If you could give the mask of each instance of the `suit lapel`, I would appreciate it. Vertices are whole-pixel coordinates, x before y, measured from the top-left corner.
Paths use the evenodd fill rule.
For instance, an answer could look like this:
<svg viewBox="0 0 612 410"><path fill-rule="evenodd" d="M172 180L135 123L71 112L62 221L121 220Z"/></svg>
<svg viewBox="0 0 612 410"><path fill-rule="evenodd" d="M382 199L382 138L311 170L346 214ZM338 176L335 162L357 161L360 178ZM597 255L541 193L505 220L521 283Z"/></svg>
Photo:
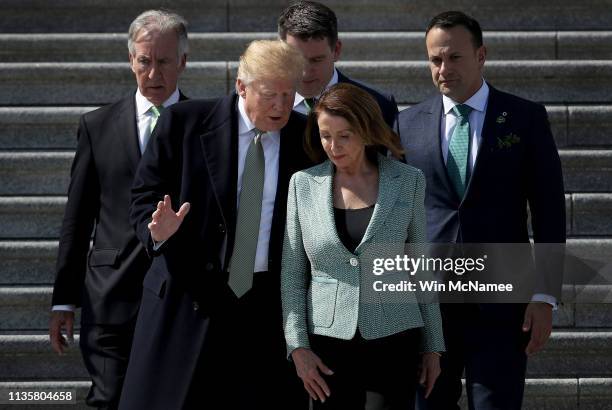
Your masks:
<svg viewBox="0 0 612 410"><path fill-rule="evenodd" d="M236 94L220 99L203 122L203 131L200 138L204 158L218 205L228 231L228 237L233 238L235 230L236 200L238 135L238 117L236 103Z"/></svg>
<svg viewBox="0 0 612 410"><path fill-rule="evenodd" d="M481 134L481 140L476 159L465 193L464 199L468 197L471 187L477 183L477 179L482 172L492 148L493 148L499 133L503 128L496 125L496 119L497 115L501 114L504 110L496 90L489 84L489 95L485 117Z"/></svg>
<svg viewBox="0 0 612 410"><path fill-rule="evenodd" d="M365 233L360 243L354 253L359 254L362 248L374 235L383 225L389 214L393 208L399 194L399 173L392 171L389 167L389 160L379 154L378 160L379 164L379 189L378 196L372 217L369 223Z"/></svg>
<svg viewBox="0 0 612 410"><path fill-rule="evenodd" d="M114 135L119 137L118 144L122 144L129 160L130 168L132 174L135 174L137 166L140 160L141 156L136 120L136 105L134 95L125 98L118 111L115 120L115 131Z"/></svg>

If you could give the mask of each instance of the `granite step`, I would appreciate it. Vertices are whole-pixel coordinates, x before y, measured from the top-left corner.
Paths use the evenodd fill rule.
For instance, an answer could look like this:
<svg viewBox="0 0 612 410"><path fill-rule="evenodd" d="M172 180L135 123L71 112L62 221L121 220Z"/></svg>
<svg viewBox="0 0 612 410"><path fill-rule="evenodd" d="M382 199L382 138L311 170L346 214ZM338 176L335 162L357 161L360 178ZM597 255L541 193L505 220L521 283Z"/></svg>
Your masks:
<svg viewBox="0 0 612 410"><path fill-rule="evenodd" d="M66 196L23 196L7 197L0 197L0 239L52 239L58 237L66 201ZM597 236L601 237L612 236L612 221L609 217L612 213L612 193L574 193L566 195L567 221L567 235L581 237Z"/></svg>
<svg viewBox="0 0 612 410"><path fill-rule="evenodd" d="M133 18L142 11L152 7L170 7L188 18L191 32L225 32L274 31L279 12L288 4L285 0L268 0L264 2L254 2L247 0L208 0L204 10L200 2L193 0L163 0L153 3L148 0L120 0L111 2L98 0L56 1L50 3L44 0L4 0L3 5L3 18L0 22L0 32L76 32L124 32ZM554 3L543 3L526 0L520 0L510 3L491 2L486 0L458 0L453 3L453 9L463 10L478 19L485 30L612 30L612 22L609 18L609 3L605 1L574 2L569 0L560 0ZM348 2L340 0L331 0L326 2L338 15L340 31L375 31L422 30L434 15L448 9L448 5L424 0L407 1L399 0L385 0L374 2Z"/></svg>
<svg viewBox="0 0 612 410"><path fill-rule="evenodd" d="M81 106L79 107L0 107L0 122L3 126L0 136L0 150L73 150L76 146L76 132L79 120L79 116L96 108L91 106ZM559 148L612 148L612 105L546 105L552 130ZM400 105L400 110L407 108L407 105Z"/></svg>
<svg viewBox="0 0 612 410"><path fill-rule="evenodd" d="M612 331L566 331L554 330L544 350L530 359L528 366L528 377L540 377L544 378L557 377L607 377L612 377ZM78 350L78 334L75 338L74 345L61 357L51 350L47 334L11 335L0 335L0 381L13 381L39 379L63 380L87 377Z"/></svg>
<svg viewBox="0 0 612 410"><path fill-rule="evenodd" d="M46 63L0 63L0 86L4 90L0 97L0 105L96 105L115 101L135 88L132 74L127 63ZM566 60L542 61L508 60L504 61L491 61L486 64L485 77L496 87L529 99L545 103L583 103L588 104L612 102L612 95L608 91L612 86L612 60L596 60L574 61ZM384 62L367 62L343 61L337 66L348 75L386 91L393 91L398 103L409 104L421 101L434 92L427 63L422 61ZM236 62L195 62L189 64L180 80L180 86L187 96L197 98L223 96L234 89Z"/></svg>
<svg viewBox="0 0 612 410"><path fill-rule="evenodd" d="M7 62L127 62L127 33L84 33L0 34L0 60ZM566 60L612 59L612 51L608 45L612 40L612 31L489 31L483 33L488 60ZM374 61L417 60L426 59L423 31L412 32L343 32L338 34L343 43L341 59L349 61ZM276 39L278 34L269 32L232 33L189 33L190 46L189 61L237 61L249 42L258 39Z"/></svg>
<svg viewBox="0 0 612 410"><path fill-rule="evenodd" d="M60 195L66 193L70 179L70 169L74 156L73 151L47 152L23 152L16 151L0 152L0 178L6 181L0 188L0 195ZM562 163L566 192L612 192L612 150L561 150L560 155Z"/></svg>

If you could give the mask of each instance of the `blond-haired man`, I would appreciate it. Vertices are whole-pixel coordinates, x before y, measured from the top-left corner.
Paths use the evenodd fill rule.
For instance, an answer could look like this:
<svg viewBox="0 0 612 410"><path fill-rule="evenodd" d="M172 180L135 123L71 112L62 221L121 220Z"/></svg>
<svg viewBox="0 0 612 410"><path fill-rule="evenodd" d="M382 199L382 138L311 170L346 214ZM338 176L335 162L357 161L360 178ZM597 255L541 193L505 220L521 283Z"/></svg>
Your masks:
<svg viewBox="0 0 612 410"><path fill-rule="evenodd" d="M296 86L302 75L303 59L293 48L279 41L256 41L250 44L240 60L235 94L220 99L180 103L168 110L156 128L152 144L141 162L134 185L131 218L140 239L154 257L152 266L146 276L131 358L120 409L170 409L193 408L229 409L300 408L304 396L299 382L286 360L282 334L280 298L280 260L285 219L288 182L292 173L309 165L300 145L306 119L292 111Z"/></svg>

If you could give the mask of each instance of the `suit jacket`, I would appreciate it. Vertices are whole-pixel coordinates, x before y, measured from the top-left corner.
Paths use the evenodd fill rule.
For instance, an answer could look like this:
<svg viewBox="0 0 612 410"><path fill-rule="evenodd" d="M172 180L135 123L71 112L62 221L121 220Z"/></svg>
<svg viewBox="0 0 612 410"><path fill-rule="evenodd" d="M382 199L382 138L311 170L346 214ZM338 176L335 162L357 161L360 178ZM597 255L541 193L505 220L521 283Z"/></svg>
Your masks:
<svg viewBox="0 0 612 410"><path fill-rule="evenodd" d="M395 130L398 113L398 109L393 95L386 95L363 83L354 80L346 76L338 70L338 82L342 84L342 82L351 84L361 88L366 91L375 98L382 112L384 120L389 126Z"/></svg>
<svg viewBox="0 0 612 410"><path fill-rule="evenodd" d="M137 132L135 98L133 93L119 101L83 115L80 120L76 153L72 166L68 197L60 236L56 278L52 301L53 305L72 304L82 308L82 322L93 324L123 324L136 317L142 291L141 284L150 262L129 221L129 212L132 182L141 156ZM89 249L93 229L93 248Z"/></svg>
<svg viewBox="0 0 612 410"><path fill-rule="evenodd" d="M131 218L140 239L155 257L143 283L144 291L120 407L126 409L143 408L162 409L181 408L186 397L199 355L205 340L210 317L221 314L237 300L227 284L227 274L224 268L232 253L236 226L237 159L238 153L238 121L237 94L215 100L192 100L174 105L159 119L151 143L142 160L134 183ZM292 113L287 125L281 130L278 181L269 246L269 274L279 276L282 241L286 216L286 202L289 179L292 173L308 165L308 160L301 147L306 118L300 114ZM157 203L166 194L170 194L175 211L183 202L191 202L191 208L178 231L157 251L153 251L148 225ZM225 262L220 256L225 243Z"/></svg>
<svg viewBox="0 0 612 410"><path fill-rule="evenodd" d="M440 133L443 106L441 95L437 94L421 103L399 114L399 131L407 162L423 171L427 180L425 203L427 214L427 238L429 242L498 243L529 243L527 206L530 210L534 242L539 243L564 243L566 233L564 188L560 160L550 128L545 108L541 105L497 90L491 86L478 154L463 200L459 198L452 186L442 154ZM563 271L563 261L536 254L536 264L557 275ZM543 282L537 284L533 292L560 295L560 280L553 288Z"/></svg>
<svg viewBox="0 0 612 410"><path fill-rule="evenodd" d="M419 304L414 292L401 292L401 300L386 297L386 292L375 294L372 290L373 281L379 278L372 273L373 259L388 256L392 258L403 253L405 242L425 242L425 212L424 208L425 180L421 172L412 167L379 155L379 193L372 217L362 240L353 254L341 243L336 229L333 206L333 165L329 161L294 175L290 183L281 280L281 290L285 331L288 353L299 347L309 347L308 333L348 340L353 338L358 328L365 339L376 339L416 327L424 327L424 351L444 351L439 309L437 304Z"/></svg>

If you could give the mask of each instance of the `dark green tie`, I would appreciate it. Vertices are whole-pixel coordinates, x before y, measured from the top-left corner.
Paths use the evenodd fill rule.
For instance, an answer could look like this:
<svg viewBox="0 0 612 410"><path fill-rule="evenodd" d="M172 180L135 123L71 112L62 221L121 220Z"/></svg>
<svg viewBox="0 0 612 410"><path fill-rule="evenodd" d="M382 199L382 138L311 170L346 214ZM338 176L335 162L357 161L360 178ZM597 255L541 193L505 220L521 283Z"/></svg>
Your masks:
<svg viewBox="0 0 612 410"><path fill-rule="evenodd" d="M457 123L454 129L449 145L449 149L447 159L447 170L452 183L457 193L462 200L467 184L466 178L467 174L468 156L470 137L469 115L472 110L472 108L464 104L459 104L452 108L454 113L457 118Z"/></svg>
<svg viewBox="0 0 612 410"><path fill-rule="evenodd" d="M314 97L304 98L304 102L307 108L308 113L313 109L316 103L316 99Z"/></svg>
<svg viewBox="0 0 612 410"><path fill-rule="evenodd" d="M239 199L234 247L229 267L229 285L238 298L244 295L252 286L253 277L260 223L265 173L265 158L261 138L265 132L255 129L255 137L251 142L247 151L242 177L242 184Z"/></svg>

